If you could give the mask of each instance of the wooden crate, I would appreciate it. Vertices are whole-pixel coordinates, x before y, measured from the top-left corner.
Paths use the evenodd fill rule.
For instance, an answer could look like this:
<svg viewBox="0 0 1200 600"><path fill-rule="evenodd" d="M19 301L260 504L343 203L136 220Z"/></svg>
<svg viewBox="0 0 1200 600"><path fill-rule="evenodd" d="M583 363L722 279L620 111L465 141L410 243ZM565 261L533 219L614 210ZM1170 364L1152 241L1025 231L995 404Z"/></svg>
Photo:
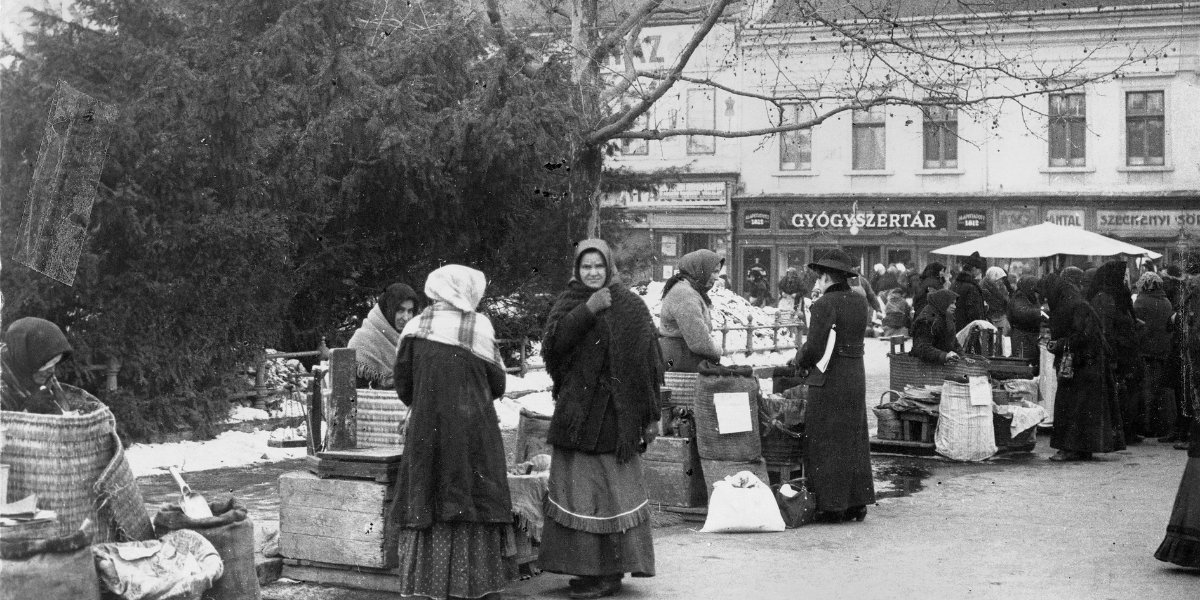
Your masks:
<svg viewBox="0 0 1200 600"><path fill-rule="evenodd" d="M917 412L898 412L897 417L901 422L901 441L925 443L933 444L936 430L937 417Z"/></svg>
<svg viewBox="0 0 1200 600"><path fill-rule="evenodd" d="M386 523L385 514L392 497L391 486L373 481L346 479L321 479L309 472L288 472L280 476L280 512L279 535L281 554L287 558L335 564L385 569L396 566L396 534Z"/></svg>
<svg viewBox="0 0 1200 600"><path fill-rule="evenodd" d="M665 506L686 507L702 507L707 505L707 495L699 457L694 439L674 437L658 437L647 449L643 456L644 479L651 502Z"/></svg>

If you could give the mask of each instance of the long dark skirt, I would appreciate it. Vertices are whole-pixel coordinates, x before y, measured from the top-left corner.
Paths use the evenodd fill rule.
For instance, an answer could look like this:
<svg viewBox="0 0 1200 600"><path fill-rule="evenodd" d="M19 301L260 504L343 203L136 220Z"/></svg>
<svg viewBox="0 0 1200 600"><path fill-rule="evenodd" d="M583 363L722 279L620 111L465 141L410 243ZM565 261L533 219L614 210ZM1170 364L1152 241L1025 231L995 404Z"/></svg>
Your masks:
<svg viewBox="0 0 1200 600"><path fill-rule="evenodd" d="M550 572L581 576L611 576L629 573L638 577L654 576L654 556L647 491L644 485L641 460L639 456L624 465L618 464L614 454L588 454L554 447L552 457L545 521L539 552L539 567Z"/></svg>
<svg viewBox="0 0 1200 600"><path fill-rule="evenodd" d="M1058 386L1055 398L1053 427L1050 445L1054 449L1071 452L1101 453L1122 450L1126 448L1122 428L1122 407L1119 400L1113 375L1098 363L1079 368L1072 379L1058 379Z"/></svg>
<svg viewBox="0 0 1200 600"><path fill-rule="evenodd" d="M826 374L826 384L821 387L810 387L806 411L806 443L804 457L805 468L810 490L815 493L818 511L841 511L851 507L871 504L875 502L866 411L865 373L862 358L837 357L832 359Z"/></svg>
<svg viewBox="0 0 1200 600"><path fill-rule="evenodd" d="M1187 462L1168 525L1166 536L1154 556L1159 560L1175 564L1183 567L1200 568L1200 457L1191 457Z"/></svg>
<svg viewBox="0 0 1200 600"><path fill-rule="evenodd" d="M437 522L427 529L400 529L398 551L401 594L407 596L421 596L440 600L448 598L480 598L503 589L509 581L517 577L516 550L511 525L467 522Z"/></svg>

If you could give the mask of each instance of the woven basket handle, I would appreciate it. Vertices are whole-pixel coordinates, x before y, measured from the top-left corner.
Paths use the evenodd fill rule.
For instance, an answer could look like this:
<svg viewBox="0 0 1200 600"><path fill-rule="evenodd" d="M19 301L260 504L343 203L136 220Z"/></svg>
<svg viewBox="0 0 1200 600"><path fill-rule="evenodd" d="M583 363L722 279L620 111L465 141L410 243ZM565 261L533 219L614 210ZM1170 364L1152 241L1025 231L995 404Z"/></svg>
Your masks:
<svg viewBox="0 0 1200 600"><path fill-rule="evenodd" d="M902 393L898 391L894 390L886 390L881 394L879 402L876 406L882 406L885 402L884 397L890 394L894 394L897 400L903 397Z"/></svg>

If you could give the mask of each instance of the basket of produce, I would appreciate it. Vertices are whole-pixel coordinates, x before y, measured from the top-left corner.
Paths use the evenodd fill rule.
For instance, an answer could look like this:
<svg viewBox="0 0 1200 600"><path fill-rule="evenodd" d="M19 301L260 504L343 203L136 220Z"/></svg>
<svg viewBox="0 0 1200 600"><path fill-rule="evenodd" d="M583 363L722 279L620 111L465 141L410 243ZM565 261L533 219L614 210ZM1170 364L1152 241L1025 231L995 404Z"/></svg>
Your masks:
<svg viewBox="0 0 1200 600"><path fill-rule="evenodd" d="M761 456L770 464L793 464L798 463L802 455L803 426L806 394L796 393L808 389L804 386L798 386L787 395L773 394L760 398L759 410L761 438Z"/></svg>

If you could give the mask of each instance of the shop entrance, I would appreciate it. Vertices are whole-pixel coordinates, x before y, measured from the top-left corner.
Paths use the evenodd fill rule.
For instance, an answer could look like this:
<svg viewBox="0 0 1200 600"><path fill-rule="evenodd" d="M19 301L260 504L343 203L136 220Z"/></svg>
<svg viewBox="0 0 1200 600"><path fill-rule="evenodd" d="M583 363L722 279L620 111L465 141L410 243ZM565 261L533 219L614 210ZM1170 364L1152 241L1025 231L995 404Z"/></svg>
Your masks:
<svg viewBox="0 0 1200 600"><path fill-rule="evenodd" d="M771 273L773 273L771 257L772 251L770 248L743 248L742 253L743 262L740 277L741 280L736 284L744 298L747 294L747 286L751 270L756 268L760 269L766 274L769 288L771 287Z"/></svg>
<svg viewBox="0 0 1200 600"><path fill-rule="evenodd" d="M860 275L867 275L868 277L873 273L872 269L874 264L881 262L880 250L878 246L845 246L844 250L851 258L851 262L852 266L856 266Z"/></svg>

